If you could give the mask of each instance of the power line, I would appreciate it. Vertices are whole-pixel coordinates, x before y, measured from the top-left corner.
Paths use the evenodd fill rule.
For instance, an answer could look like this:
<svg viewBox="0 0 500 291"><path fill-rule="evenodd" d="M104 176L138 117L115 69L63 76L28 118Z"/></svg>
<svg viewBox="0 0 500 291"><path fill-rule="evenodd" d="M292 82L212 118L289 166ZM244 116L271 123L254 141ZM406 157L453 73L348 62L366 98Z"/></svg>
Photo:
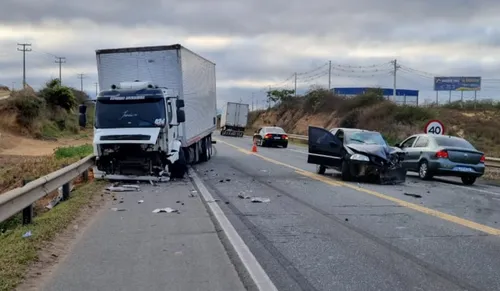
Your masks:
<svg viewBox="0 0 500 291"><path fill-rule="evenodd" d="M62 64L67 62L65 57L54 57L56 58L55 63L58 63L59 65L59 81L62 86Z"/></svg>
<svg viewBox="0 0 500 291"><path fill-rule="evenodd" d="M23 53L23 89L27 88L26 87L26 52L31 52L32 50L31 48L27 48L27 47L31 47L31 44L25 43L19 43L16 45L21 46L22 46L22 49L18 48L17 49L18 51L22 51Z"/></svg>

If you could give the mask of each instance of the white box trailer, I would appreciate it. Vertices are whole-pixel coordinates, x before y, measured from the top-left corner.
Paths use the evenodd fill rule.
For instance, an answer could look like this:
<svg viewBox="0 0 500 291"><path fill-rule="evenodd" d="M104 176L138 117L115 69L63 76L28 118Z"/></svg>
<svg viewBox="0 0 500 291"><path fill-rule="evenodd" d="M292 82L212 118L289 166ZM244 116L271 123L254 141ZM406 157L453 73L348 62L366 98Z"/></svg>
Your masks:
<svg viewBox="0 0 500 291"><path fill-rule="evenodd" d="M185 163L193 163L210 159L211 154L212 134L216 128L217 116L215 64L180 45L176 45L104 49L96 51L99 86L101 90L96 103L96 127L94 137L94 150L99 159L99 144L133 144L142 143L136 140L126 140L128 136L140 133L148 134L149 138L144 143L156 143L155 147L164 152L171 164L185 158ZM130 118L136 116L136 120L131 119L130 123L138 125L134 127L115 121L118 126L99 126L99 119L103 124L107 120L122 118L120 116L112 117L114 111L124 111L123 116ZM139 112L139 107L133 104L154 103L163 97L164 101L158 101L158 107ZM111 142L109 137L106 142L102 141L103 136L112 135L112 131L120 132L121 138ZM151 119L149 125L141 121L151 118L146 114L154 112L161 118ZM135 99L144 97L150 101L138 101ZM125 96L122 103L115 96ZM129 150L131 156L136 150ZM155 111L161 107L160 113ZM176 143L180 144L176 150ZM104 103L109 104L105 108ZM165 159L162 155L159 159Z"/></svg>
<svg viewBox="0 0 500 291"><path fill-rule="evenodd" d="M234 136L243 137L244 133L246 127L248 122L249 104L238 103L232 102L227 102L223 109L221 116L221 120L220 124L221 130L221 135L226 136Z"/></svg>

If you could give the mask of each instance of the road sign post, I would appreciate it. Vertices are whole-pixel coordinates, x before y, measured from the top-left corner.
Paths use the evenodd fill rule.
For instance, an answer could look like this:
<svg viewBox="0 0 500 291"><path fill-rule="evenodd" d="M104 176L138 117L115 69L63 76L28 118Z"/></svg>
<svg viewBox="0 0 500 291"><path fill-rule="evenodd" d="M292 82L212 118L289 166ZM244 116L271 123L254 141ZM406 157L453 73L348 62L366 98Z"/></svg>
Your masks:
<svg viewBox="0 0 500 291"><path fill-rule="evenodd" d="M431 134L444 135L445 131L445 128L442 122L438 120L431 120L425 125L424 129L426 134Z"/></svg>

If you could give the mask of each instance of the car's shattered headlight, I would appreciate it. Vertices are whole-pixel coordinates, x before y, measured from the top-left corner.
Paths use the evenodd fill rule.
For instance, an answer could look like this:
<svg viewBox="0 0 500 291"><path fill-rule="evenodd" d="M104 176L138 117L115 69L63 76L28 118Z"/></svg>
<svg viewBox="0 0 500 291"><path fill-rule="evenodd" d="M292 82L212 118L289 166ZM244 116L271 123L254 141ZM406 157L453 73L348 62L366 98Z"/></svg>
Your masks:
<svg viewBox="0 0 500 291"><path fill-rule="evenodd" d="M363 161L367 161L366 162L370 161L369 157L365 155L357 154L355 154L350 157L351 160Z"/></svg>

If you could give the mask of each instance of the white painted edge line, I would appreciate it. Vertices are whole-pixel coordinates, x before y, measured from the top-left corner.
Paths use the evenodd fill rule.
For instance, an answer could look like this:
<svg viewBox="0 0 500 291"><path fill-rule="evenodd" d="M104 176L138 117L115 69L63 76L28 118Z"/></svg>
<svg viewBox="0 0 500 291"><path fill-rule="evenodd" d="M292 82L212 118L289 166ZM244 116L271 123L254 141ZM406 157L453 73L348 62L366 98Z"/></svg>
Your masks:
<svg viewBox="0 0 500 291"><path fill-rule="evenodd" d="M207 203L222 229L225 233L230 243L231 243L243 264L246 269L259 290L264 291L278 291L278 290L243 240L239 235L217 203ZM215 200L194 170L190 167L189 172L195 184L201 192L202 197L206 202Z"/></svg>

